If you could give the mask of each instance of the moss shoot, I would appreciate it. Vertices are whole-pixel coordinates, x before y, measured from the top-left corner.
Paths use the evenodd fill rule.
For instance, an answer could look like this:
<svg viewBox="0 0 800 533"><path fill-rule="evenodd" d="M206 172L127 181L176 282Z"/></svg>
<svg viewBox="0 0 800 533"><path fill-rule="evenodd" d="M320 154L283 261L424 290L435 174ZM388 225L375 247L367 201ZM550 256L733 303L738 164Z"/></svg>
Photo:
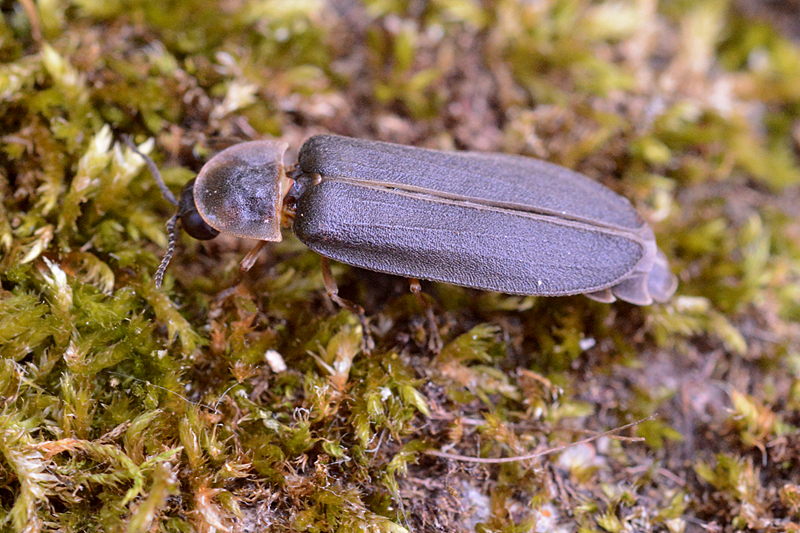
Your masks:
<svg viewBox="0 0 800 533"><path fill-rule="evenodd" d="M798 1L370 0L186 0L19 0L0 4L0 532L257 532L601 532L798 531L800 500L800 30L786 21L800 19ZM289 142L291 162L304 139L321 131L441 149L497 151L539 157L582 171L629 198L653 226L681 284L672 302L645 308L572 298L516 297L425 283L446 346L438 356L428 352L425 314L403 280L334 264L342 295L365 306L377 345L370 356L362 352L363 331L356 317L332 305L324 293L319 258L290 235L263 253L253 269L241 276L237 264L253 243L223 237L202 244L183 237L161 290L151 280L167 243L164 226L171 212L140 158L120 141L127 134L157 161L169 186L176 192L222 144L272 136ZM468 463L429 454L428 450L491 459L546 451L650 416L634 429L519 462Z"/></svg>

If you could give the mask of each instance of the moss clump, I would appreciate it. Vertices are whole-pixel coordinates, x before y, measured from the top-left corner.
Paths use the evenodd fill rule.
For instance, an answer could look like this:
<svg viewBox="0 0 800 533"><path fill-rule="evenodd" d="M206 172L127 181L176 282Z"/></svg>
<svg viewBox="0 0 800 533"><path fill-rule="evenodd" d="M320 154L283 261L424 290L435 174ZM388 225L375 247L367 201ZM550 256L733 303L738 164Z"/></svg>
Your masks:
<svg viewBox="0 0 800 533"><path fill-rule="evenodd" d="M776 16L748 1L657 2L495 1L241 2L48 0L4 3L0 23L0 468L0 531L590 531L791 530L800 516L800 417L800 226L796 212L800 191L800 36L770 26ZM365 305L378 346L369 357L361 352L363 332L355 316L331 306L324 294L318 258L289 235L243 276L236 266L249 245L227 237L201 244L185 239L160 291L151 280L164 248L168 207L137 156L117 140L129 133L158 161L174 191L194 175L221 140L280 135L296 151L307 136L324 131L431 147L503 151L542 157L583 171L628 197L653 225L682 284L673 302L650 308L598 304L582 298L522 298L426 284L446 346L438 356L427 352L424 314L402 280L333 265L344 296ZM635 429L641 441L602 438L553 454L511 463L463 463L425 453L432 449L491 459L540 451L655 414ZM798 16L796 1L781 7Z"/></svg>

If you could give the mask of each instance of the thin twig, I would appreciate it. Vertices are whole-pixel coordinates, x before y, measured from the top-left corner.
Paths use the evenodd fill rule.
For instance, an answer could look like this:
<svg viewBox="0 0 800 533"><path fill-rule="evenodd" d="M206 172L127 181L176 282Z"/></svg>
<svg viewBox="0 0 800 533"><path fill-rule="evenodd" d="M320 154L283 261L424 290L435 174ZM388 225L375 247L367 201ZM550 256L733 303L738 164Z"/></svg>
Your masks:
<svg viewBox="0 0 800 533"><path fill-rule="evenodd" d="M576 442L559 446L535 453L519 456L500 458L482 458L449 453L432 450L427 450L423 453L441 458L454 460L464 462L468 462L490 464L497 464L524 461L537 458L555 453L582 444L586 444L606 436L610 436L655 418L658 414L655 414L632 423L598 434ZM643 438L626 438L626 440L637 442L643 441Z"/></svg>
<svg viewBox="0 0 800 533"><path fill-rule="evenodd" d="M165 387L156 384L149 381L140 379L136 377L113 371L109 371L110 374L140 382L154 387L176 396L182 399L190 405L207 408L217 414L220 414L216 406L212 406L199 402L193 402L186 397ZM225 393L226 395L230 388Z"/></svg>

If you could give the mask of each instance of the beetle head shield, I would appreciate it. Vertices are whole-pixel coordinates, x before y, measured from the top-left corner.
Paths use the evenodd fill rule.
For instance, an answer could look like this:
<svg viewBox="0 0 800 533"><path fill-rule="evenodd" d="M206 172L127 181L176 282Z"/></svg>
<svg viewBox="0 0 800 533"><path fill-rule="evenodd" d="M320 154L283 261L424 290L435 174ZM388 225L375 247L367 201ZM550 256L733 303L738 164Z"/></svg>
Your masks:
<svg viewBox="0 0 800 533"><path fill-rule="evenodd" d="M235 145L222 151L205 164L197 177L193 188L195 205L199 214L210 227L222 233L264 241L281 241L281 211L284 197L291 183L284 170L283 157L288 144L276 141L254 141Z"/></svg>

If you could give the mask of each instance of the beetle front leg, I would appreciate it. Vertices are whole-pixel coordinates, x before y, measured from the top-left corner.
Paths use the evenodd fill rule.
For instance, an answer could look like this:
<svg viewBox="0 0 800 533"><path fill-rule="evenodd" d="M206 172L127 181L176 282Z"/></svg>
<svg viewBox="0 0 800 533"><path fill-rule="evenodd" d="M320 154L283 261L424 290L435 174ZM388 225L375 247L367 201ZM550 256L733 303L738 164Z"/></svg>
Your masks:
<svg viewBox="0 0 800 533"><path fill-rule="evenodd" d="M422 293L420 281L415 278L409 278L410 289L417 299L418 302L424 311L427 319L429 332L428 341L428 349L435 354L439 354L443 348L443 342L439 333L435 315L432 306Z"/></svg>
<svg viewBox="0 0 800 533"><path fill-rule="evenodd" d="M239 268L242 273L250 270L258 259L258 256L261 251L266 245L268 241L259 241L248 253L240 262Z"/></svg>
<svg viewBox="0 0 800 533"><path fill-rule="evenodd" d="M338 287L332 273L329 259L321 255L321 265L324 285L328 295L334 303L356 315L362 327L363 335L362 347L364 352L369 354L375 346L374 340L372 339L364 309L360 305L340 297L338 294Z"/></svg>

